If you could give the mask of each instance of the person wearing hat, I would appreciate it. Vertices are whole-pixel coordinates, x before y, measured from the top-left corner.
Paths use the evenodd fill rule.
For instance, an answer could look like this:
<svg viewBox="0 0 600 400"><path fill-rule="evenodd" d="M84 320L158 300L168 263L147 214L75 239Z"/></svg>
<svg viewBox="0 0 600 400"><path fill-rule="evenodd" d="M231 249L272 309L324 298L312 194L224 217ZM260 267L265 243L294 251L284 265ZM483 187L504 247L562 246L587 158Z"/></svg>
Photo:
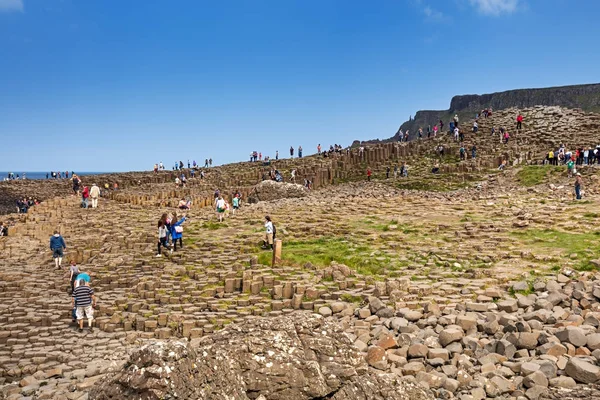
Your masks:
<svg viewBox="0 0 600 400"><path fill-rule="evenodd" d="M574 185L576 198L578 200L582 198L581 195L582 177L580 173L576 173L575 187Z"/></svg>
<svg viewBox="0 0 600 400"><path fill-rule="evenodd" d="M92 204L92 208L97 208L98 200L98 198L100 194L100 189L94 182L89 192L89 195L91 199Z"/></svg>

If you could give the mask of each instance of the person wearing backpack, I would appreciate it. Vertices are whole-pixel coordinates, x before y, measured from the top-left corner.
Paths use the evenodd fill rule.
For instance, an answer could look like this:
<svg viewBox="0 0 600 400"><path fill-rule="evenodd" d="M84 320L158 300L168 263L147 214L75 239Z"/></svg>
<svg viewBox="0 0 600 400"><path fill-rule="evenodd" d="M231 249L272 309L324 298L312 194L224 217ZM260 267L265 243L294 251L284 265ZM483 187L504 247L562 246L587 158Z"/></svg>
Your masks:
<svg viewBox="0 0 600 400"><path fill-rule="evenodd" d="M273 245L276 232L275 227L272 222L271 217L267 215L266 217L265 215L265 225L266 233L263 248L266 249L273 249Z"/></svg>
<svg viewBox="0 0 600 400"><path fill-rule="evenodd" d="M183 248L182 238L183 234L183 227L180 225L187 220L185 216L177 221L177 216L178 215L174 215L170 227L170 234L172 239L173 249L175 252L177 249L177 242L178 240L181 248ZM172 222L176 221L178 222Z"/></svg>

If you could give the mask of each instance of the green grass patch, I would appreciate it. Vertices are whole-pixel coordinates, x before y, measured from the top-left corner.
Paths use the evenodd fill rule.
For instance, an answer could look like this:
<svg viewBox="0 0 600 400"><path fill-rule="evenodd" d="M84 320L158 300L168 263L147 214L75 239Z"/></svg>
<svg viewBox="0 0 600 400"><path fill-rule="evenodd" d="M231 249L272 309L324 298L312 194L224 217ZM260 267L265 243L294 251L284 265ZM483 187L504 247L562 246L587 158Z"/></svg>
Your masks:
<svg viewBox="0 0 600 400"><path fill-rule="evenodd" d="M583 233L567 232L549 229L548 230L532 229L522 231L516 231L511 233L512 236L518 238L525 244L542 249L548 249L549 252L557 250L564 250L561 258L565 263L578 270L583 271L589 271L598 269L589 261L600 256L600 241L598 237L600 235L600 231L588 233ZM576 258L570 258L571 254L576 254Z"/></svg>
<svg viewBox="0 0 600 400"><path fill-rule="evenodd" d="M216 230L227 227L227 224L225 223L221 223L214 221L207 221L202 224L202 228L209 230Z"/></svg>
<svg viewBox="0 0 600 400"><path fill-rule="evenodd" d="M529 165L523 167L518 171L516 176L518 181L524 186L534 186L545 183L549 178L557 176L566 172L566 167L562 166L542 165Z"/></svg>
<svg viewBox="0 0 600 400"><path fill-rule="evenodd" d="M322 238L304 241L295 241L283 242L282 256L282 260L284 264L301 267L309 262L314 265L320 267L326 267L330 265L332 261L346 265L360 274L367 275L382 276L390 263L390 257L378 254L372 255L374 249L368 246L355 244L342 237L334 237L332 238ZM259 254L258 258L259 264L270 265L272 257L272 252L265 251Z"/></svg>

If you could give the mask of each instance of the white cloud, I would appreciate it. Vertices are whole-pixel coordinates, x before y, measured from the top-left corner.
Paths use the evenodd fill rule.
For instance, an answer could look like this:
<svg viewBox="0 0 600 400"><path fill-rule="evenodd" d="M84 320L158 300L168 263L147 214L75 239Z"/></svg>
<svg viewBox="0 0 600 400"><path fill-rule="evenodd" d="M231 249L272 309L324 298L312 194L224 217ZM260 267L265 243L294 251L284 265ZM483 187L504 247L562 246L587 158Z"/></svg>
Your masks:
<svg viewBox="0 0 600 400"><path fill-rule="evenodd" d="M520 0L469 0L472 5L477 7L478 11L483 14L488 15L492 15L496 16L505 13L511 13L515 12L520 4Z"/></svg>
<svg viewBox="0 0 600 400"><path fill-rule="evenodd" d="M0 0L0 12L8 12L15 11L22 12L24 11L24 7L23 0Z"/></svg>
<svg viewBox="0 0 600 400"><path fill-rule="evenodd" d="M432 7L426 6L423 10L424 14L429 18L434 19L441 19L443 18L443 14L440 12L431 8Z"/></svg>

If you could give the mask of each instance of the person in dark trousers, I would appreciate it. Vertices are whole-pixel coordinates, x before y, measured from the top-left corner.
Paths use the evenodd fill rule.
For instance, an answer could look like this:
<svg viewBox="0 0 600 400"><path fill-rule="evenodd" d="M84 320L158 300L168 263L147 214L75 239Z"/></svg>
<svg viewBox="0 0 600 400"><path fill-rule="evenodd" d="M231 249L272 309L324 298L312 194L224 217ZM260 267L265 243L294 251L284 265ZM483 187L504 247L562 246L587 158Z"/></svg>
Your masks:
<svg viewBox="0 0 600 400"><path fill-rule="evenodd" d="M52 250L55 263L57 269L61 268L62 259L64 256L64 250L66 250L66 246L65 242L63 238L58 231L54 231L53 235L50 239L50 249Z"/></svg>
<svg viewBox="0 0 600 400"><path fill-rule="evenodd" d="M170 226L170 233L172 240L173 248L175 252L177 249L177 242L178 240L181 248L183 248L182 238L183 234L183 228L181 225L186 219L185 215L177 222L177 215L174 215L172 222Z"/></svg>
<svg viewBox="0 0 600 400"><path fill-rule="evenodd" d="M370 181L371 181L372 172L370 168L368 168L367 171L367 180Z"/></svg>
<svg viewBox="0 0 600 400"><path fill-rule="evenodd" d="M577 173L574 187L575 191L576 199L579 200L582 198L581 193L582 182L582 178L580 173Z"/></svg>
<svg viewBox="0 0 600 400"><path fill-rule="evenodd" d="M517 125L516 129L518 130L522 129L522 125L523 117L520 112L516 118L517 124Z"/></svg>

